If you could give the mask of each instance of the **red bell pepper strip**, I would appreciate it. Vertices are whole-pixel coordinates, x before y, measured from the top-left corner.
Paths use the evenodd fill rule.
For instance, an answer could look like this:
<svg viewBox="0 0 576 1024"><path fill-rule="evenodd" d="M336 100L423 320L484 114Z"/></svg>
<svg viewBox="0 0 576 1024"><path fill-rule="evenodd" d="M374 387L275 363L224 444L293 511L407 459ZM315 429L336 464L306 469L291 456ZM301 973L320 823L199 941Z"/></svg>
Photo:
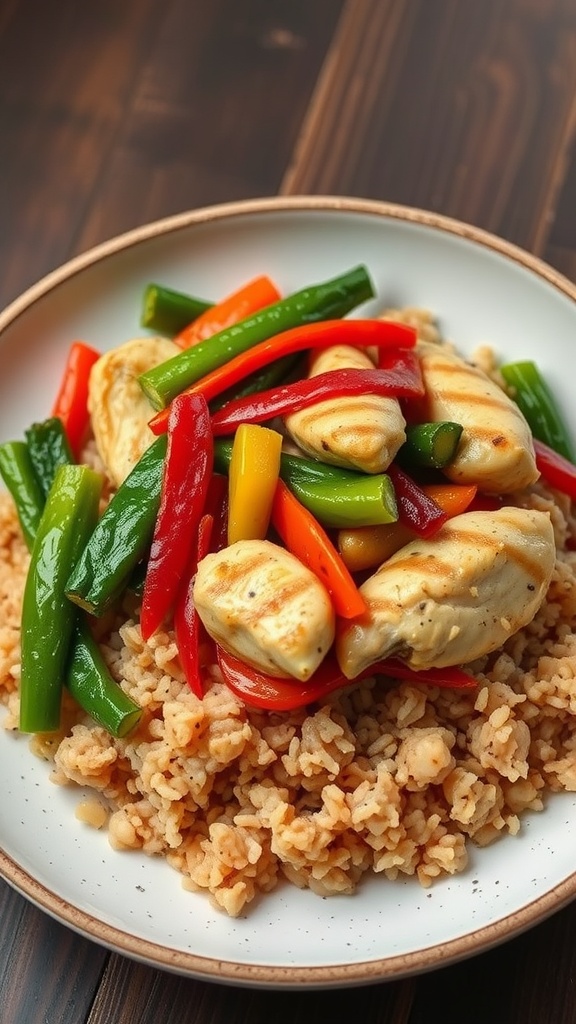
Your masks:
<svg viewBox="0 0 576 1024"><path fill-rule="evenodd" d="M537 467L543 477L549 485L566 494L572 499L576 501L576 467L573 463L541 441L534 439L534 445Z"/></svg>
<svg viewBox="0 0 576 1024"><path fill-rule="evenodd" d="M478 687L477 680L458 667L415 671L395 659L382 660L368 667L354 680L347 679L341 672L334 656L329 654L310 679L304 682L293 679L273 677L250 666L217 646L218 663L224 679L229 688L249 706L270 711L290 711L322 700L335 690L352 685L375 675L383 675L405 680L417 685L427 685L457 689L472 690Z"/></svg>
<svg viewBox="0 0 576 1024"><path fill-rule="evenodd" d="M268 276L262 275L253 279L204 312L175 336L174 341L181 348L187 348L233 325L253 313L281 299L279 291Z"/></svg>
<svg viewBox="0 0 576 1024"><path fill-rule="evenodd" d="M405 325L393 321L359 320L329 320L300 326L280 333L248 349L194 383L182 393L203 394L208 402L249 375L260 370L271 362L297 352L339 344L364 347L369 346L400 348L413 348L416 341L416 330ZM148 422L154 434L165 433L170 406L160 411Z"/></svg>
<svg viewBox="0 0 576 1024"><path fill-rule="evenodd" d="M424 393L419 361L413 352L398 350L398 358L395 365L388 370L366 369L345 369L329 371L285 385L231 401L212 417L212 428L215 436L231 433L243 422L262 423L276 416L283 416L323 400L351 395L366 394L391 395L398 397L412 396Z"/></svg>
<svg viewBox="0 0 576 1024"><path fill-rule="evenodd" d="M432 497L426 494L420 486L403 470L397 464L393 463L387 468L387 473L392 481L396 495L398 506L398 517L400 522L422 537L431 537L446 522L449 516Z"/></svg>
<svg viewBox="0 0 576 1024"><path fill-rule="evenodd" d="M160 626L173 606L182 576L190 562L198 527L203 510L213 465L213 444L208 407L202 396L178 396L172 404L168 427L168 438L159 509L154 531L142 597L141 628L144 639L148 639Z"/></svg>
<svg viewBox="0 0 576 1024"><path fill-rule="evenodd" d="M88 391L90 371L95 362L99 359L100 353L83 342L75 341L70 347L64 371L52 409L52 416L59 418L63 425L71 448L75 458L79 458L89 422L88 401Z"/></svg>
<svg viewBox="0 0 576 1024"><path fill-rule="evenodd" d="M366 612L366 605L350 573L328 536L312 514L302 505L282 480L278 480L272 507L271 522L287 548L301 560L323 582L331 597L336 613L344 618L353 618Z"/></svg>
<svg viewBox="0 0 576 1024"><path fill-rule="evenodd" d="M174 606L174 630L181 664L188 684L193 693L202 700L203 694L203 683L200 656L200 640L203 630L203 626L194 604L192 583L198 563L209 552L214 522L212 514L204 514L199 521L197 540L191 563L186 574L180 583Z"/></svg>

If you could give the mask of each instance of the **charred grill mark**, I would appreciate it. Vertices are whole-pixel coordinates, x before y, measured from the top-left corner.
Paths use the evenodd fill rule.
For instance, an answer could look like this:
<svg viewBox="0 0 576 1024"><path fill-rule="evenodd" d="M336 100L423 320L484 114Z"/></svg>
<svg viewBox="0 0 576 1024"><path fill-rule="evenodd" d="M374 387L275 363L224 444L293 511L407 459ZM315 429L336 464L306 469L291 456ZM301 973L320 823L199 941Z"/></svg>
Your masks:
<svg viewBox="0 0 576 1024"><path fill-rule="evenodd" d="M527 554L524 536L519 530L513 508L510 515L506 515L506 510L502 509L499 514L501 523L505 519L510 531L504 540L503 532L490 532L490 528L485 532L479 532L459 527L453 529L448 522L443 528L443 537L447 536L460 544L467 545L477 550L483 549L493 551L495 556L499 552L503 552L508 561L515 563L537 586L542 587L547 577L546 566L536 557L531 557ZM517 539L516 545L513 539Z"/></svg>

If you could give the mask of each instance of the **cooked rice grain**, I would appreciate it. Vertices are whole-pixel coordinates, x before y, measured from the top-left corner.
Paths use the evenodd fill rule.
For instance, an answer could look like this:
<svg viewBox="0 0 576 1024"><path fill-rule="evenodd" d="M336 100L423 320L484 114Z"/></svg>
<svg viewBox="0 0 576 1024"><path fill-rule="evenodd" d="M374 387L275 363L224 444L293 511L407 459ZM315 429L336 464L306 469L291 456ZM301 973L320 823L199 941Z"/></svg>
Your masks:
<svg viewBox="0 0 576 1024"><path fill-rule="evenodd" d="M213 667L203 702L185 684L173 635L163 631L144 644L136 618L97 624L103 650L112 674L145 710L140 726L130 737L117 741L75 709L66 697L62 735L32 739L34 752L53 760L53 781L90 788L109 811L108 832L112 847L162 856L182 874L186 889L208 892L217 906L235 917L255 898L275 888L280 878L323 895L353 893L365 872L376 872L388 880L414 875L423 886L466 869L470 840L481 847L506 833L516 834L523 814L543 809L546 791L576 790L576 561L573 511L568 500L541 487L516 497L519 503L551 512L559 551L547 601L531 624L509 639L504 648L474 664L480 686L472 692L369 681L331 695L322 706L283 714L249 710L225 686ZM0 499L0 598L2 609L0 636L0 692L7 707L4 726L16 730L20 604L28 558L9 497Z"/></svg>

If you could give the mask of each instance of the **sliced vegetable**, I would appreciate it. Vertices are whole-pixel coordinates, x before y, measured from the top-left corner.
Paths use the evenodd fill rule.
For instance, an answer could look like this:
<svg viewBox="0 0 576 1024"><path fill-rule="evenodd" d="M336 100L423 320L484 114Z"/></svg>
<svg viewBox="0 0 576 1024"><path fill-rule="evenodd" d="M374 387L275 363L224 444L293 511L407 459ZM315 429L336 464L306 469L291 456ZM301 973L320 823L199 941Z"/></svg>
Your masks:
<svg viewBox="0 0 576 1024"><path fill-rule="evenodd" d="M418 360L411 352L399 353L397 365L389 370L376 370L346 369L329 371L252 396L230 402L213 417L212 426L215 435L230 433L242 422L261 422L299 410L320 401L352 395L376 394L400 397L412 396L424 393Z"/></svg>
<svg viewBox="0 0 576 1024"><path fill-rule="evenodd" d="M364 613L366 609L366 604L349 572L329 538L316 519L298 500L282 480L279 479L273 502L271 521L287 549L297 556L322 582L329 592L336 614L346 618L353 618Z"/></svg>
<svg viewBox="0 0 576 1024"><path fill-rule="evenodd" d="M44 504L44 494L34 470L27 444L23 441L8 441L0 445L0 474L14 501L20 525L27 547L31 551L40 521Z"/></svg>
<svg viewBox="0 0 576 1024"><path fill-rule="evenodd" d="M574 451L571 438L550 388L534 361L526 360L507 364L500 367L500 371L505 381L512 390L512 396L521 410L535 437L569 460L574 461Z"/></svg>
<svg viewBox="0 0 576 1024"><path fill-rule="evenodd" d="M181 395L171 405L159 507L154 528L143 593L141 613L141 628L144 639L148 640L161 625L173 606L182 577L190 560L204 506L213 463L213 450L208 407L202 396Z"/></svg>
<svg viewBox="0 0 576 1024"><path fill-rule="evenodd" d="M33 546L23 599L21 633L20 729L24 732L50 732L59 728L62 687L77 611L66 598L65 585L71 569L96 523L103 478L88 467L72 465L59 468L48 496Z"/></svg>
<svg viewBox="0 0 576 1024"><path fill-rule="evenodd" d="M456 454L463 429L461 424L448 421L439 421L430 423L408 424L406 428L406 440L397 455L397 460L407 468L416 467L434 469L441 469L452 461Z"/></svg>
<svg viewBox="0 0 576 1024"><path fill-rule="evenodd" d="M181 663L189 688L201 700L204 692L200 654L200 637L203 633L203 625L194 605L192 581L199 561L209 552L214 522L212 514L204 514L200 520L193 558L184 577L181 582L176 599L174 611L174 630Z"/></svg>
<svg viewBox="0 0 576 1024"><path fill-rule="evenodd" d="M25 433L30 459L45 499L51 487L57 470L60 466L71 464L74 460L72 450L62 421L57 417L52 417L44 421L32 425Z"/></svg>
<svg viewBox="0 0 576 1024"><path fill-rule="evenodd" d="M395 659L377 662L352 681L348 679L341 673L334 657L329 655L307 682L269 676L249 666L217 646L218 663L224 679L229 688L249 706L272 711L289 711L323 700L333 691L359 683L362 679L382 675L405 680L417 685L429 685L447 688L471 690L477 688L477 680L459 668L431 669L416 672Z"/></svg>
<svg viewBox="0 0 576 1024"><path fill-rule="evenodd" d="M279 475L282 437L278 432L255 424L244 423L239 426L234 438L229 469L228 543L250 539L264 539L268 529L274 496Z"/></svg>
<svg viewBox="0 0 576 1024"><path fill-rule="evenodd" d="M269 337L300 325L343 316L375 293L366 268L359 266L334 279L302 290L250 316L231 327L182 352L139 378L141 386L155 408L160 409L168 405L174 397L199 379L243 352Z"/></svg>
<svg viewBox="0 0 576 1024"><path fill-rule="evenodd" d="M282 453L280 463L280 475L300 501L324 527L334 528L389 523L397 520L398 512L394 488L387 474L369 475ZM219 472L227 472L233 444L227 439L217 438L215 442L215 465Z"/></svg>
<svg viewBox="0 0 576 1024"><path fill-rule="evenodd" d="M415 345L416 331L405 325L392 322L372 320L325 320L317 323L308 323L277 334L245 350L196 380L186 390L192 393L202 393L209 402L224 390L228 389L271 362L290 354L337 344L360 346L387 346L394 349L394 362L402 361L396 350L402 347L409 349ZM410 383L406 394L424 394L417 360L406 353L404 359ZM154 433L159 433L166 429L167 410L163 410L150 419L150 426Z"/></svg>
<svg viewBox="0 0 576 1024"><path fill-rule="evenodd" d="M127 695L111 676L99 646L94 638L84 617L79 615L76 621L72 638L72 652L65 675L65 682L67 689L81 707L99 724L115 737L124 737L137 726L142 716L142 708Z"/></svg>
<svg viewBox="0 0 576 1024"><path fill-rule="evenodd" d="M414 531L400 522L376 526L362 527L338 531L337 547L345 564L352 573L378 567L398 550L418 536ZM423 485L422 490L439 505L442 510L450 517L461 514L469 508L476 497L477 489L474 485L438 484L436 485Z"/></svg>
<svg viewBox="0 0 576 1024"><path fill-rule="evenodd" d="M259 310L280 300L280 293L268 276L262 275L253 279L218 303L202 313L176 335L174 339L175 343L184 349L203 341L215 334L225 330Z"/></svg>
<svg viewBox="0 0 576 1024"><path fill-rule="evenodd" d="M101 354L90 346L79 340L71 345L60 386L52 410L52 416L59 418L63 425L71 448L75 458L79 458L86 435L89 423L88 398L90 370Z"/></svg>
<svg viewBox="0 0 576 1024"><path fill-rule="evenodd" d="M549 485L568 495L572 500L576 501L576 466L570 461L540 440L534 439L534 445L537 468Z"/></svg>
<svg viewBox="0 0 576 1024"><path fill-rule="evenodd" d="M66 591L70 600L94 615L102 615L122 593L135 567L147 553L151 542L160 501L164 459L168 438L164 435L152 443L112 498L80 555L68 581Z"/></svg>
<svg viewBox="0 0 576 1024"><path fill-rule="evenodd" d="M391 464L387 471L392 481L398 505L398 520L421 537L431 537L443 524L447 520L448 516L433 498L429 497L410 475L406 473L397 464Z"/></svg>
<svg viewBox="0 0 576 1024"><path fill-rule="evenodd" d="M212 303L155 283L149 283L144 290L142 299L141 326L152 330L171 339L198 317L211 308Z"/></svg>

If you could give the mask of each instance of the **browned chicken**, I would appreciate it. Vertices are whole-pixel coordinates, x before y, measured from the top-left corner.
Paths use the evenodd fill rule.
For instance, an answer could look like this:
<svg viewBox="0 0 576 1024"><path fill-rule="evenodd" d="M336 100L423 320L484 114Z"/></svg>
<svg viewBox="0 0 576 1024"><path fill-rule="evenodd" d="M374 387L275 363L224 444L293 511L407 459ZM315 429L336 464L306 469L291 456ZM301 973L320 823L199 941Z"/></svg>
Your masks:
<svg viewBox="0 0 576 1024"><path fill-rule="evenodd" d="M527 487L538 479L531 433L522 413L505 392L480 369L466 362L447 346L426 342L418 342L417 350L420 357L426 391L425 406L425 417L432 421L449 420L462 424L464 429L456 457L444 471L453 481L460 483L475 483L484 492L504 494Z"/></svg>
<svg viewBox="0 0 576 1024"><path fill-rule="evenodd" d="M414 669L455 665L469 662L499 647L515 632L531 621L545 597L555 564L555 546L552 526L548 513L513 507L505 507L495 512L468 512L449 520L431 540L414 540L392 556L359 588L368 605L368 613L361 619L339 623L336 641L336 653L343 672L350 680L380 658L396 655Z"/></svg>
<svg viewBox="0 0 576 1024"><path fill-rule="evenodd" d="M285 427L297 445L310 456L331 464L372 473L382 473L390 464L405 439L405 421L398 401L394 398L366 394L362 396L346 397L316 403L309 407L285 417ZM338 345L319 351L312 360L309 377L328 371L351 368L356 369L374 368L374 364L366 353L350 346Z"/></svg>

